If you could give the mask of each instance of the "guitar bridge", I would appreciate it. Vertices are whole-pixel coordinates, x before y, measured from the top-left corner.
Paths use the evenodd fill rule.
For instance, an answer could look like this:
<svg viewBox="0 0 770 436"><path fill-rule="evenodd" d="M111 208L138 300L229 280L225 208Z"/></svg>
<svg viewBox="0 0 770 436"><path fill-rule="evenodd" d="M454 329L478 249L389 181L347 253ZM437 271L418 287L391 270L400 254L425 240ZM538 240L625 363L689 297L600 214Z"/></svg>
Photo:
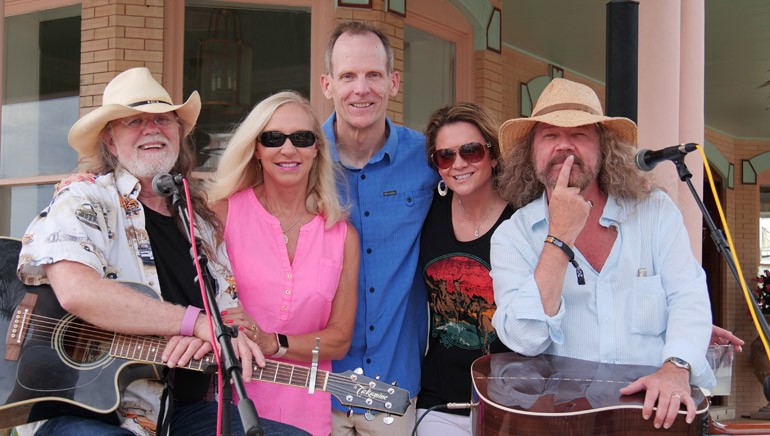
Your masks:
<svg viewBox="0 0 770 436"><path fill-rule="evenodd" d="M26 293L21 302L14 311L6 336L6 350L4 356L5 360L14 361L18 361L22 345L30 324L35 306L38 298L38 294Z"/></svg>

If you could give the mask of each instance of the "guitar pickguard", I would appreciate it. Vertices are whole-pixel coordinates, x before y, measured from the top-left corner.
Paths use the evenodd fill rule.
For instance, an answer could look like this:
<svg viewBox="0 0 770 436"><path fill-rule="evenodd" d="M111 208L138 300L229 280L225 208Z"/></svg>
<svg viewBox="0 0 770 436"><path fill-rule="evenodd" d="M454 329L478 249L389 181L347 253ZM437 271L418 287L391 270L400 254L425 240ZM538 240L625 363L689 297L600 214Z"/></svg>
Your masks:
<svg viewBox="0 0 770 436"><path fill-rule="evenodd" d="M26 344L19 359L16 377L17 384L22 388L32 392L47 393L79 389L99 380L107 366L114 360L109 354L109 344L94 338L85 327L90 328L75 317L69 314L54 324L55 320L44 322L39 326L34 326L28 334Z"/></svg>

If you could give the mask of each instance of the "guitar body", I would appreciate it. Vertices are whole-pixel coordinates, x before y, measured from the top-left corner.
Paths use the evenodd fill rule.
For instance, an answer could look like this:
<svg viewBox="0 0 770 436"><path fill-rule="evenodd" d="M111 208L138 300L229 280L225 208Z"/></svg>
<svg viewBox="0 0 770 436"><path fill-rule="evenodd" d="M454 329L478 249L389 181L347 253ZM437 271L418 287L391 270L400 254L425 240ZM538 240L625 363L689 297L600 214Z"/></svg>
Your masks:
<svg viewBox="0 0 770 436"><path fill-rule="evenodd" d="M18 425L60 415L69 405L76 406L77 413L83 415L101 415L115 410L119 404L120 390L133 380L140 378L157 378L159 373L154 366L112 357L109 352L111 343L103 340L104 336L90 334L91 327L62 309L50 286L26 286L16 279L16 269L21 242L17 240L1 238L0 243L0 338L4 338L1 348L3 358L0 362L0 428ZM28 300L37 296L32 314L38 321L29 323L27 328L14 332L15 321L31 314L18 313L17 308L24 299ZM145 285L129 285L138 290L146 291ZM108 420L113 417L105 416L99 418ZM122 371L131 365L131 370Z"/></svg>
<svg viewBox="0 0 770 436"><path fill-rule="evenodd" d="M619 395L618 390L638 378L655 372L658 368L647 366L605 364L549 355L526 357L511 353L488 355L476 360L471 367L474 403L479 403L472 413L472 424L475 436L500 435L557 435L561 436L576 435L704 435L708 415L709 402L698 388L692 387L692 395L697 405L697 415L692 425L685 422L686 411L682 410L670 429L655 429L652 419L645 421L641 414L644 398L643 393L629 396Z"/></svg>

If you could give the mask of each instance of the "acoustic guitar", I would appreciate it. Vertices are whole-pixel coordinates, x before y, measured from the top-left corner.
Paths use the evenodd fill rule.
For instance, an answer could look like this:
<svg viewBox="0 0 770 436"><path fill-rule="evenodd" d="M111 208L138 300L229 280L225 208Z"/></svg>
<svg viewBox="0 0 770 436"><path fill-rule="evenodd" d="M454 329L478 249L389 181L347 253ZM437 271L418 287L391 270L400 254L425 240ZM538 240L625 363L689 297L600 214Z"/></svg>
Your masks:
<svg viewBox="0 0 770 436"><path fill-rule="evenodd" d="M162 337L119 334L97 328L64 311L49 286L25 286L15 276L21 242L14 239L0 238L0 336L5 338L0 347L3 357L0 361L0 429L61 415L63 409L80 411L84 414L104 415L114 411L119 403L121 391L132 381L142 378L160 379L162 369L161 355L167 342ZM337 374L318 369L314 389L331 393L344 405L389 413L402 416L410 405L409 391L366 377L353 371ZM268 360L264 369L254 365L253 379L306 389L310 387L310 367ZM184 368L213 373L217 368L214 354L209 354L202 359L192 361ZM128 284L137 291L156 296L155 292L143 284Z"/></svg>
<svg viewBox="0 0 770 436"><path fill-rule="evenodd" d="M697 406L696 417L692 424L685 423L686 410L682 410L670 429L654 429L653 419L643 420L641 411L645 394L620 395L618 390L640 377L654 373L659 368L647 366L607 364L549 355L526 357L513 353L485 355L472 364L473 401L478 404L472 412L472 425L476 436L495 435L558 436L583 435L704 435L708 426L709 401L698 387L692 387L692 396Z"/></svg>

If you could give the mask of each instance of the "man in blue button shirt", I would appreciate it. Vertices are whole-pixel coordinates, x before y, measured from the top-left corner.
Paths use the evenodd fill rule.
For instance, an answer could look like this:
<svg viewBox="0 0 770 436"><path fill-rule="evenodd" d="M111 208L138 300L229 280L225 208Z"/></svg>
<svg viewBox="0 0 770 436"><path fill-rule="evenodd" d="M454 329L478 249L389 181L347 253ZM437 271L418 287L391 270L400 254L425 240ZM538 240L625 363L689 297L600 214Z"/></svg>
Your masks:
<svg viewBox="0 0 770 436"><path fill-rule="evenodd" d="M325 97L334 101L335 111L323 125L324 133L329 139L334 160L339 162L345 177L340 189L343 198L349 198L351 209L350 220L359 232L362 252L359 279L359 296L352 342L349 352L342 360L333 362L335 373L361 367L370 376L379 375L383 381L397 381L414 399L420 387L420 364L426 348L427 328L427 299L424 285L417 269L420 231L430 205L438 177L428 164L424 137L421 133L393 124L386 116L388 99L398 93L401 75L394 70L393 51L386 35L371 25L359 22L346 22L338 25L332 33L326 53L326 72L320 79ZM410 434L415 421L414 406L410 407L407 414L388 425L391 420L376 419L369 421L360 409L348 418L345 407L334 401L333 435L373 434L377 435Z"/></svg>

